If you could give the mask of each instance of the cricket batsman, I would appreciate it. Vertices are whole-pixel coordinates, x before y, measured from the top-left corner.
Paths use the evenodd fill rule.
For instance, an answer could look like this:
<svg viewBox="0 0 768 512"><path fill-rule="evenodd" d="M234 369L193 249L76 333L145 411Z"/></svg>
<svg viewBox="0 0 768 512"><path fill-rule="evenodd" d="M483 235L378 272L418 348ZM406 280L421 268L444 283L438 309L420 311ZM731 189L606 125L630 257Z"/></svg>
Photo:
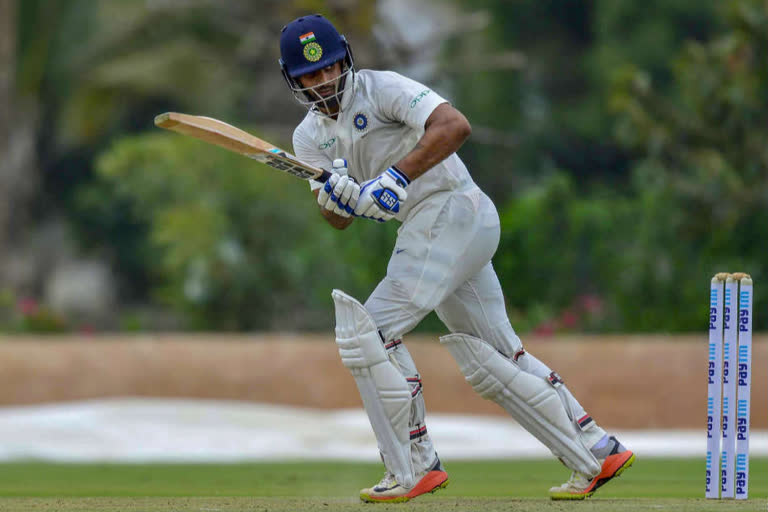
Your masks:
<svg viewBox="0 0 768 512"><path fill-rule="evenodd" d="M335 228L344 229L357 219L384 222L394 219L401 223L385 276L363 304L340 290L332 290L336 320L336 339L341 359L354 378L375 435L386 472L380 482L359 492L365 502L402 502L447 486L448 476L437 455L426 426L421 377L402 339L433 309L451 333L440 338L475 391L484 398L495 401L573 471L568 481L549 490L552 499L584 499L634 463L635 455L602 429L576 400L559 375L524 349L507 316L502 291L491 262L500 238L500 222L493 202L475 183L456 152L472 132L467 119L436 91L391 71L355 70L351 46L328 20L317 14L298 18L281 29L281 71L296 100L309 110L293 135L294 152L301 160L334 173L326 183L310 182L323 216Z"/></svg>

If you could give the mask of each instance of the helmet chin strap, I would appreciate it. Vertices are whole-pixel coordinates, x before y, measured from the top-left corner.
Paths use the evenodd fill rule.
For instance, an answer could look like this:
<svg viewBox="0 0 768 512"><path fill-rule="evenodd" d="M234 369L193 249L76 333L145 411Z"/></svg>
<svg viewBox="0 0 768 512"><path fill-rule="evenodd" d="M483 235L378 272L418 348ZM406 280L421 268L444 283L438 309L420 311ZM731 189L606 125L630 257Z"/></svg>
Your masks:
<svg viewBox="0 0 768 512"><path fill-rule="evenodd" d="M291 79L290 84L295 99L309 110L317 115L334 118L342 111L350 96L347 92L354 88L355 79L354 68L345 64L343 65L347 68L342 71L340 76L326 82L310 87L301 87L296 79ZM321 96L318 90L332 83L334 81L334 93L326 97ZM351 77L351 81L347 79Z"/></svg>
<svg viewBox="0 0 768 512"><path fill-rule="evenodd" d="M311 110L319 110L327 115L333 115L339 112L340 103L339 98L341 89L343 94L343 87L344 77L337 77L331 80L334 81L334 92L326 96L322 96L318 89L328 84L328 82L312 87L306 89L303 93L307 100L315 105Z"/></svg>
<svg viewBox="0 0 768 512"><path fill-rule="evenodd" d="M355 84L355 72L353 67L350 67L339 76L338 80L337 91L333 98L333 99L338 105L338 110L337 114L341 113L344 109L351 101Z"/></svg>

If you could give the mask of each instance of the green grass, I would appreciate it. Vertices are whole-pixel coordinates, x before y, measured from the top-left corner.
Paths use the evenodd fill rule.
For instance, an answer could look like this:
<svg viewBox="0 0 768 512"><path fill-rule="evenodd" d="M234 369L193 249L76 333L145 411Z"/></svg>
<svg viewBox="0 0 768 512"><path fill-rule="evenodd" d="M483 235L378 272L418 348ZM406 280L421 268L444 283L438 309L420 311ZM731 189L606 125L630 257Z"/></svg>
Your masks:
<svg viewBox="0 0 768 512"><path fill-rule="evenodd" d="M333 463L294 463L167 465L54 464L32 463L0 464L0 511L35 511L52 510L101 512L106 511L249 511L370 510L372 506L377 511L392 510L456 512L468 510L502 511L567 510L591 511L708 510L766 510L768 459L753 459L751 463L750 488L751 499L746 502L703 500L704 462L699 459L639 459L623 476L603 487L592 499L582 503L550 502L546 493L548 488L565 480L569 473L559 463L551 461L513 461L447 462L451 483L447 489L404 505L363 505L357 501L357 490L379 480L383 470L381 464Z"/></svg>

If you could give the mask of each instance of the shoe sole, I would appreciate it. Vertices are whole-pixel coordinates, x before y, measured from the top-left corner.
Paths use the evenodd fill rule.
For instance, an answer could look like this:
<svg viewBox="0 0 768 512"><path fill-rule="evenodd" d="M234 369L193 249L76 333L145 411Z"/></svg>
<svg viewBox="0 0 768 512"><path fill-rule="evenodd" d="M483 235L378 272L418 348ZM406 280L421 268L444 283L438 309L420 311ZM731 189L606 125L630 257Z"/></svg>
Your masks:
<svg viewBox="0 0 768 512"><path fill-rule="evenodd" d="M411 491L404 495L388 497L384 496L380 497L361 493L360 496L361 501L368 503L397 503L406 502L418 496L428 493L434 493L448 486L449 482L447 473L443 471L431 471L421 479Z"/></svg>
<svg viewBox="0 0 768 512"><path fill-rule="evenodd" d="M636 456L631 452L623 452L625 453L615 455L613 460L607 468L603 469L596 479L593 485L581 493L558 493L549 495L552 500L582 500L590 497L602 486L614 478L618 477L635 462ZM626 457L626 453L631 456Z"/></svg>

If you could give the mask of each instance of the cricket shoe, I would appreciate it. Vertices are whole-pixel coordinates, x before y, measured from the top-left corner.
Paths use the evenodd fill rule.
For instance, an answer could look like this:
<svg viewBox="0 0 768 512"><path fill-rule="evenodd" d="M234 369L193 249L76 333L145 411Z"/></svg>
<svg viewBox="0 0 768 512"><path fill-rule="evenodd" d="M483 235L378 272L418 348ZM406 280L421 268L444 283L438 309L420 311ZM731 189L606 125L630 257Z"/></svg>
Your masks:
<svg viewBox="0 0 768 512"><path fill-rule="evenodd" d="M405 502L426 493L433 493L448 486L448 474L444 470L438 458L431 468L422 473L416 484L412 488L408 488L401 486L390 472L387 472L380 482L371 488L362 489L360 492L360 499L364 502L385 502L390 503Z"/></svg>
<svg viewBox="0 0 768 512"><path fill-rule="evenodd" d="M619 476L632 465L636 458L633 452L627 449L614 437L610 436L606 447L594 454L601 463L601 472L593 478L588 478L584 474L574 471L568 481L561 485L550 489L549 493L552 500L581 500L592 496L596 490L612 479Z"/></svg>

